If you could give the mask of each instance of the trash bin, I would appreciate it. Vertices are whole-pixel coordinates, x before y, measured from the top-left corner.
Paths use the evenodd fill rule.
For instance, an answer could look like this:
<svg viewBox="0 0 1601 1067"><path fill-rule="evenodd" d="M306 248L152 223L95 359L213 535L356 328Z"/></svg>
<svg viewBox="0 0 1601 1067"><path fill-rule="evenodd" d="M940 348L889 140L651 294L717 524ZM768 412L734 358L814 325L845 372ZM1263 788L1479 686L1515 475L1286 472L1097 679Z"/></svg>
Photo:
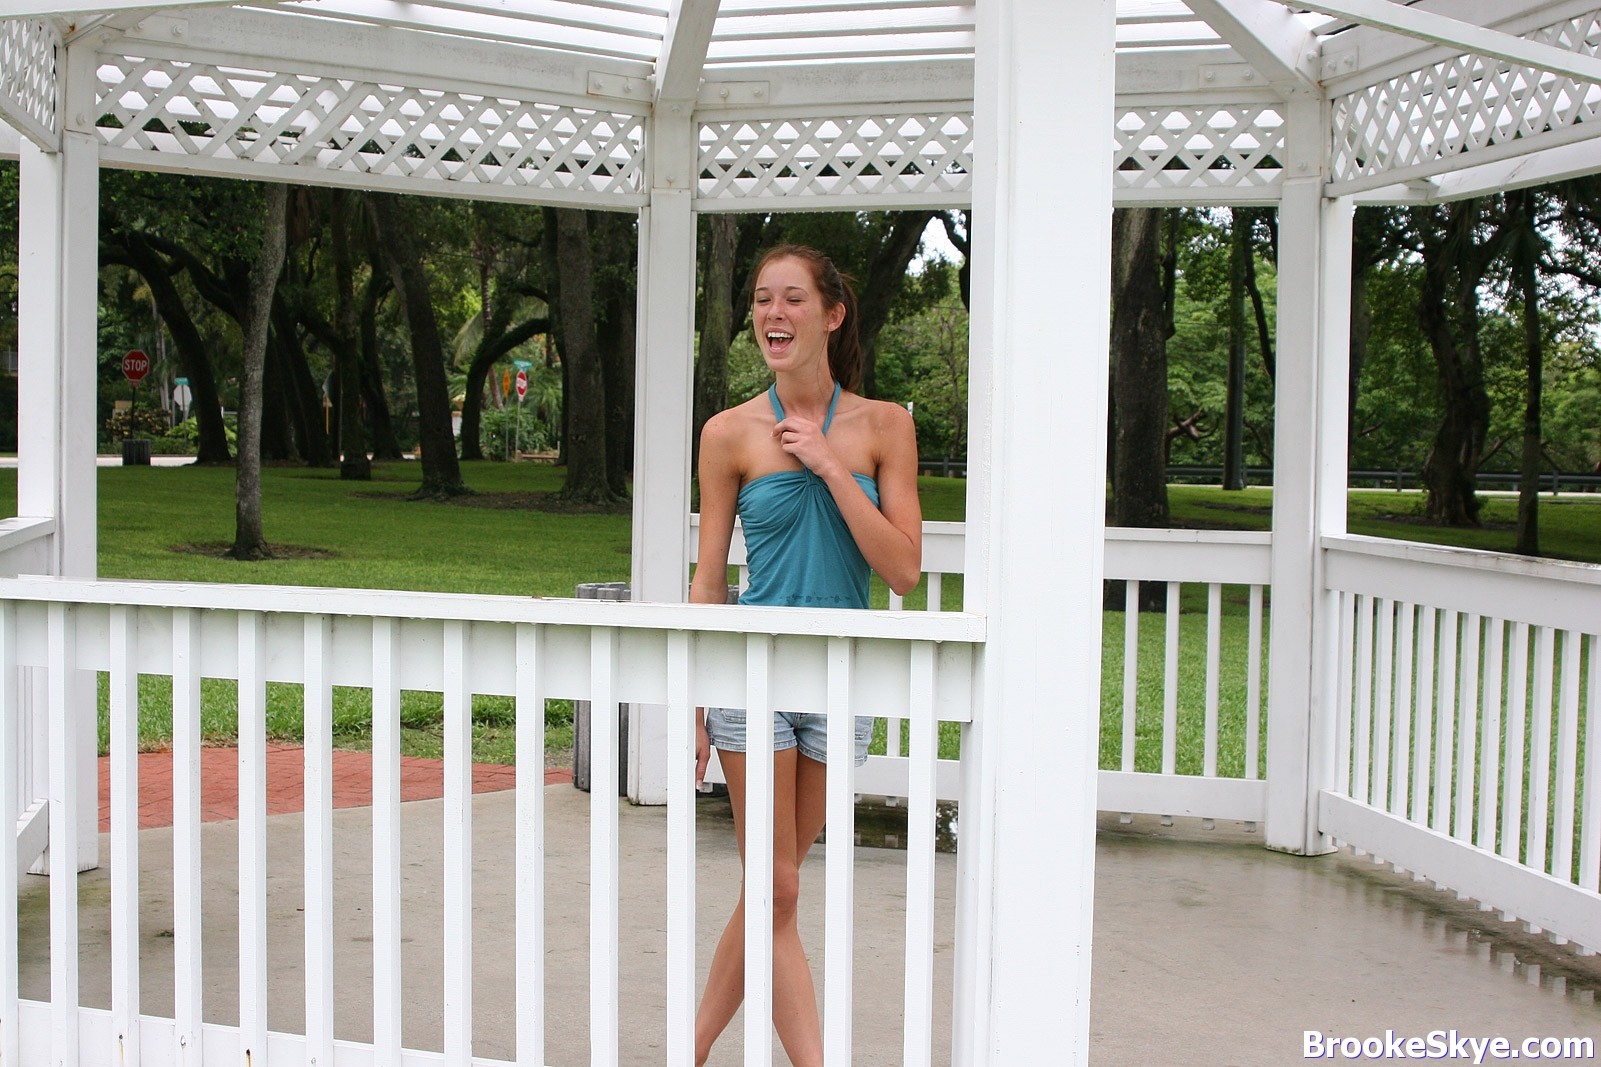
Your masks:
<svg viewBox="0 0 1601 1067"><path fill-rule="evenodd" d="M591 790L591 702L586 700L574 701L574 717L573 784L577 789L587 792ZM580 599L591 599L611 601L625 601L631 599L630 583L610 582L606 583L581 583L575 587L575 596ZM627 796L628 770L628 722L627 704L618 704L616 711L618 718L618 796ZM739 588L735 585L729 585L726 601L731 604L738 604Z"/></svg>
<svg viewBox="0 0 1601 1067"><path fill-rule="evenodd" d="M145 465L151 465L151 442L147 439L137 439L129 438L122 441L122 466Z"/></svg>

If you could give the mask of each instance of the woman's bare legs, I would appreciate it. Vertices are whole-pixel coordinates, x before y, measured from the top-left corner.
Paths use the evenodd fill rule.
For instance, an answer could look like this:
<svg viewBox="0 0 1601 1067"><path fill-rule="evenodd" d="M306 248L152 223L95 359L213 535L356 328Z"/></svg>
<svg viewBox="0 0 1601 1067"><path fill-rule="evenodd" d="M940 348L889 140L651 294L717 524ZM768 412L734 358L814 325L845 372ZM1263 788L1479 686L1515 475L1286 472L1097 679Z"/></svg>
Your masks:
<svg viewBox="0 0 1601 1067"><path fill-rule="evenodd" d="M800 864L823 827L826 808L826 766L791 749L774 753L773 974L773 1021L784 1048L795 1067L822 1067L821 1034L811 973L797 925ZM704 1063L716 1038L721 1034L742 1002L744 990L744 890L716 947L696 1023L696 1063ZM727 782L742 863L744 856L746 765L743 753L718 753Z"/></svg>

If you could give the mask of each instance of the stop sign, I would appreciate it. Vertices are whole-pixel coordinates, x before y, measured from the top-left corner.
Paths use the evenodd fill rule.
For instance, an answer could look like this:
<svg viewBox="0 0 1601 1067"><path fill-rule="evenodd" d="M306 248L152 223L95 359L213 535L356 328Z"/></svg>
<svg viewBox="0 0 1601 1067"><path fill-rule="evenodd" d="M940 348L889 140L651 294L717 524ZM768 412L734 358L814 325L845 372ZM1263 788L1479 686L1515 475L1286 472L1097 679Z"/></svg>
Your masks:
<svg viewBox="0 0 1601 1067"><path fill-rule="evenodd" d="M148 374L150 363L148 356L142 350L130 350L124 357L122 363L122 369L125 376L130 382L137 383Z"/></svg>
<svg viewBox="0 0 1601 1067"><path fill-rule="evenodd" d="M519 401L525 398L528 388L528 377L526 371L518 369L515 380L516 391Z"/></svg>

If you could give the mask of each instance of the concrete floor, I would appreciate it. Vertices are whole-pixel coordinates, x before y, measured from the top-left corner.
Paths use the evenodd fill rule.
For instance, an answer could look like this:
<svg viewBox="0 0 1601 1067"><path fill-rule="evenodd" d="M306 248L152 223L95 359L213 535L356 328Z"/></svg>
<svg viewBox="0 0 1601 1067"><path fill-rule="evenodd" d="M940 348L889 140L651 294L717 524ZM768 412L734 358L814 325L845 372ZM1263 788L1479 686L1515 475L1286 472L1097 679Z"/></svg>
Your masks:
<svg viewBox="0 0 1601 1067"><path fill-rule="evenodd" d="M1359 1037L1456 1029L1474 1036L1601 1036L1601 964L1497 921L1491 913L1347 855L1303 859L1266 852L1253 833L1103 817L1098 850L1091 1059L1098 1064L1278 1065L1301 1060L1304 1030ZM565 785L547 786L547 1060L552 1064L587 1064L587 796ZM621 814L623 1063L663 1063L665 1024L664 810L623 806ZM904 852L857 848L856 1041L858 1064L900 1062ZM513 888L510 855L513 793L475 797L474 1052L506 1060L513 1056L513 962L506 947ZM441 1049L441 803L420 801L405 805L405 1044L413 1049ZM336 812L338 1038L371 1038L370 812L358 807ZM300 819L290 814L269 820L270 1027L291 1033L301 1028ZM235 898L237 823L219 822L203 828L206 1018L233 1023L237 1009ZM146 1014L170 1015L172 995L171 830L141 832L142 998ZM726 801L701 800L698 927L702 973L736 892L738 871ZM83 1004L109 1005L108 874L104 867L80 878ZM47 879L27 877L22 891L20 979L24 997L44 998L48 979ZM955 857L938 856L937 1004L948 1004ZM807 866L802 913L809 945L821 946L821 861ZM715 1065L739 1064L741 1023L738 1017L712 1058ZM939 1013L934 1062L949 1063L948 1013Z"/></svg>

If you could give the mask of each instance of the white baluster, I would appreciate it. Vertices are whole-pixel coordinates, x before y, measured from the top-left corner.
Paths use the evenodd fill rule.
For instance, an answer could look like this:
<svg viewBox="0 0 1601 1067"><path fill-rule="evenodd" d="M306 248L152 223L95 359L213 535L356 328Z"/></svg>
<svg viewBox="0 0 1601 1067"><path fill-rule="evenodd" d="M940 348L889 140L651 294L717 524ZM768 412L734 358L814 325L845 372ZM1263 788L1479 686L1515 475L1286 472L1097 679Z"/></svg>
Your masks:
<svg viewBox="0 0 1601 1067"><path fill-rule="evenodd" d="M546 735L542 628L524 623L517 626L515 638L516 762L516 902L517 1064L521 1067L542 1067L545 1063L545 903L544 764Z"/></svg>
<svg viewBox="0 0 1601 1067"><path fill-rule="evenodd" d="M693 1067L695 1048L694 1028L696 980L696 862L695 719L697 712L691 695L693 639L687 631L677 630L668 635L667 663L668 807L667 846L668 899L666 911L668 944L667 985L667 1067Z"/></svg>
<svg viewBox="0 0 1601 1067"><path fill-rule="evenodd" d="M327 615L313 614L304 617L303 755L304 901L306 1057L309 1067L334 1067L333 788L331 646L331 621Z"/></svg>
<svg viewBox="0 0 1601 1067"><path fill-rule="evenodd" d="M852 1027L854 948L854 757L854 720L850 699L854 645L845 638L829 638L827 656L827 718L828 741L825 862L825 1063L852 1063Z"/></svg>
<svg viewBox="0 0 1601 1067"><path fill-rule="evenodd" d="M193 609L176 609L173 616L173 867L174 877L175 1039L178 1067L201 1067L201 1036L203 1002L202 947L201 752L201 613Z"/></svg>
<svg viewBox="0 0 1601 1067"><path fill-rule="evenodd" d="M401 1032L403 1009L402 974L401 837L401 756L400 741L401 687L400 622L392 617L373 619L372 752L373 799L372 821L373 859L373 1015L374 1067L401 1067Z"/></svg>
<svg viewBox="0 0 1601 1067"><path fill-rule="evenodd" d="M910 728L907 869L903 1062L908 1067L932 1067L935 840L935 766L938 753L938 723L935 712L935 647L929 642L913 642L910 649L909 696Z"/></svg>
<svg viewBox="0 0 1601 1067"><path fill-rule="evenodd" d="M617 632L609 627L591 630L591 748L590 836L591 840L590 993L591 1062L596 1067L612 1067L618 1060L619 995L618 978L618 903L619 879L618 822L618 737L615 686Z"/></svg>
<svg viewBox="0 0 1601 1067"><path fill-rule="evenodd" d="M120 605L111 608L109 694L110 733L111 893L113 1062L121 1067L139 1067L142 1055L139 1028L140 998L139 919L139 794L137 609ZM8 692L14 687L13 672L2 671L0 683ZM13 826L16 822L0 819L0 826ZM15 944L15 939L0 938L0 943Z"/></svg>
<svg viewBox="0 0 1601 1067"><path fill-rule="evenodd" d="M746 641L746 711L747 737L745 823L745 976L744 1029L746 1067L769 1067L772 1061L773 863L774 826L773 819L773 709L769 672L773 638L764 634L749 634Z"/></svg>
<svg viewBox="0 0 1601 1067"><path fill-rule="evenodd" d="M264 617L259 613L246 611L238 614L238 841L239 1045L239 1067L263 1067L268 1058L267 1039L267 916L265 681Z"/></svg>
<svg viewBox="0 0 1601 1067"><path fill-rule="evenodd" d="M467 1067L472 1057L472 758L471 692L467 672L467 624L456 619L444 622L443 673L444 754L443 809L443 936L444 947L443 990L444 1057L450 1067Z"/></svg>

